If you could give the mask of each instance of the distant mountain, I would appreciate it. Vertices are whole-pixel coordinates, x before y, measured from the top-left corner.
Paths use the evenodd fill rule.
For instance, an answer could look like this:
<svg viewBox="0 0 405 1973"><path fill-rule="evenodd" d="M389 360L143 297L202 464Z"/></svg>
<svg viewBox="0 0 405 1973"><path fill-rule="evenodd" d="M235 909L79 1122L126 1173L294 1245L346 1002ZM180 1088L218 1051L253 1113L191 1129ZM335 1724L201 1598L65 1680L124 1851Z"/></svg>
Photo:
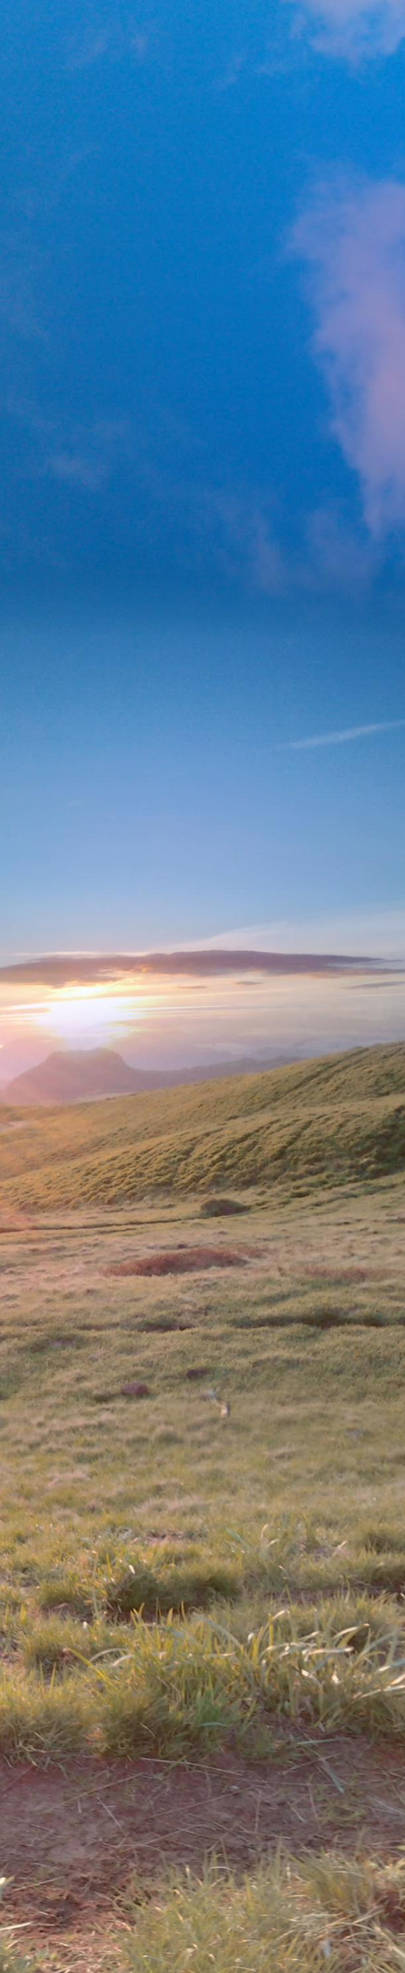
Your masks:
<svg viewBox="0 0 405 1973"><path fill-rule="evenodd" d="M92 1050L67 1050L55 1051L34 1068L19 1075L1 1090L1 1102L17 1106L34 1105L49 1106L99 1100L108 1097L134 1094L219 1078L233 1074L254 1073L272 1064L251 1060L229 1061L168 1070L144 1071L133 1068L114 1050L100 1048Z"/></svg>
<svg viewBox="0 0 405 1973"><path fill-rule="evenodd" d="M72 1103L81 1100L95 1099L112 1094L124 1094L134 1092L138 1086L135 1074L118 1053L105 1049L95 1049L90 1051L55 1051L33 1068L17 1076L2 1092L3 1100L17 1105Z"/></svg>

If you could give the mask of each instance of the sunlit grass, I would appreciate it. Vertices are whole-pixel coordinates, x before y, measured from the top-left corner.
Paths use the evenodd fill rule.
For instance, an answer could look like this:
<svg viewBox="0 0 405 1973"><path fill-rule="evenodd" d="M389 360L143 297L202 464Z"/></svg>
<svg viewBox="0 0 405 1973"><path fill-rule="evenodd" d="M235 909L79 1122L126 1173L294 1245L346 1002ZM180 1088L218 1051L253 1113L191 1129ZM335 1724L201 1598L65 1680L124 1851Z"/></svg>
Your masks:
<svg viewBox="0 0 405 1973"><path fill-rule="evenodd" d="M195 1973L209 1973L212 1967L224 1973L292 1973L324 1973L325 1966L338 1973L393 1973L403 1965L404 1955L400 1942L405 1923L405 1883L403 1862L383 1869L366 1862L350 1861L331 1852L301 1864L280 1855L271 1866L254 1871L240 1884L213 1866L197 1884L189 1877L173 1882L166 1893L138 1914L125 1956L132 1973L176 1973L191 1966Z"/></svg>
<svg viewBox="0 0 405 1973"><path fill-rule="evenodd" d="M350 1178L373 1179L405 1168L405 1050L403 1044L394 1044L248 1077L166 1091L56 1111L21 1111L19 1131L5 1133L0 1141L0 1167L5 1201L45 1208L94 1203L112 1206L158 1193L168 1198L201 1195L279 1184L289 1197L297 1184L345 1184Z"/></svg>
<svg viewBox="0 0 405 1973"><path fill-rule="evenodd" d="M347 1599L343 1606L330 1603L315 1612L276 1610L263 1625L243 1636L232 1630L230 1614L224 1606L221 1618L196 1617L182 1622L169 1613L164 1622L149 1627L140 1616L121 1633L98 1623L94 1632L62 1620L34 1625L24 1644L21 1661L4 1665L0 1673L0 1749L9 1759L24 1758L35 1763L79 1751L134 1755L149 1753L182 1757L198 1746L209 1752L230 1737L248 1752L271 1750L278 1721L290 1727L330 1734L342 1730L405 1738L405 1623L387 1608L377 1615L365 1599L352 1605Z"/></svg>
<svg viewBox="0 0 405 1973"><path fill-rule="evenodd" d="M159 1202L28 1218L0 1242L0 1755L41 1769L92 1756L99 1772L115 1757L206 1764L231 1758L289 1769L298 1748L320 1762L344 1735L359 1774L356 1802L337 1795L339 1840L361 1827L361 1759L366 1737L379 1757L405 1746L405 1565L403 1392L405 1376L405 1187L400 1172L372 1184L369 1159L342 1189L349 1106L356 1144L354 1077L360 1077L360 1108L400 1100L403 1051L395 1055L397 1083L389 1098L388 1055L311 1069L312 1084L296 1070L273 1085L274 1131L281 1127L285 1088L301 1141L309 1142L301 1101L314 1101L322 1143L327 1130L341 1133L335 1190L316 1189L314 1175L293 1165L283 1190L238 1191L244 1214L205 1219L199 1191L181 1198L181 1133L193 1130L196 1156L243 1138L246 1088L169 1093L188 1113L173 1112L162 1098L160 1150L150 1123L135 1156L180 1158L178 1191ZM237 1884L222 1868L160 1890L140 1908L127 1897L114 1956L98 1944L94 1968L175 1973L233 1972L316 1973L327 1964L341 1973L393 1973L400 1967L403 1878L336 1854L301 1864L284 1858ZM122 1106L108 1105L109 1120L88 1111L28 1122L13 1140L14 1183L42 1186L41 1128L50 1186L83 1177L83 1156L115 1185L119 1158L128 1158L128 1117ZM0 1971L53 1973L77 1963L58 1947L34 1949L5 1925ZM247 1252L233 1268L184 1273L184 1254L206 1242ZM134 1259L179 1250L182 1273L137 1275L123 1271ZM260 1078L253 1079L247 1135L269 1124ZM142 1403L123 1394L134 1379L149 1389Z"/></svg>

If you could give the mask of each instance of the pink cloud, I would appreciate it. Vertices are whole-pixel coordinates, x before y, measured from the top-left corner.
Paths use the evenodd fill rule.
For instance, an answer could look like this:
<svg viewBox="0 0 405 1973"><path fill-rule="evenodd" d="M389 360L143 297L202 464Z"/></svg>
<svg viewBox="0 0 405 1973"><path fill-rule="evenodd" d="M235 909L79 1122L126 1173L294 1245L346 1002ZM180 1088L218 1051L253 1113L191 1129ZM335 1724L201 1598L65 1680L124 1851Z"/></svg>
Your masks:
<svg viewBox="0 0 405 1973"><path fill-rule="evenodd" d="M376 539L405 521L405 184L395 179L375 183L365 182L354 188L322 190L297 223L292 240L293 250L307 262L311 300L315 317L314 348L327 380L332 406L332 428L348 463L360 477L365 521Z"/></svg>

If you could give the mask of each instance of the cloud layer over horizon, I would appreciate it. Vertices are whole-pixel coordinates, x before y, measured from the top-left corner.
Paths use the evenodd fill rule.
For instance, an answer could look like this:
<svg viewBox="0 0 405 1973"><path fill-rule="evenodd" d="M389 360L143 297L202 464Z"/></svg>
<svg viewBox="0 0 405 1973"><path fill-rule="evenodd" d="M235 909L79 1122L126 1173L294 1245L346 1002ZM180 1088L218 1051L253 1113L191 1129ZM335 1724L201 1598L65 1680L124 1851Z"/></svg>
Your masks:
<svg viewBox="0 0 405 1973"><path fill-rule="evenodd" d="M121 979L178 978L204 978L244 974L283 975L307 974L324 975L352 970L357 964L361 969L372 968L381 962L364 955L282 952L259 949L216 947L205 949L201 947L191 949L144 953L51 954L9 962L0 966L0 985L31 984L60 988L81 983L99 985Z"/></svg>
<svg viewBox="0 0 405 1973"><path fill-rule="evenodd" d="M220 1060L266 1060L288 1055L315 1054L369 1040L400 1038L405 1028L405 961L330 953L274 950L236 943L164 952L44 955L0 968L0 1021L1 1079L3 1083L57 1045L70 1048L118 1045L129 1059L146 1067L168 1067Z"/></svg>

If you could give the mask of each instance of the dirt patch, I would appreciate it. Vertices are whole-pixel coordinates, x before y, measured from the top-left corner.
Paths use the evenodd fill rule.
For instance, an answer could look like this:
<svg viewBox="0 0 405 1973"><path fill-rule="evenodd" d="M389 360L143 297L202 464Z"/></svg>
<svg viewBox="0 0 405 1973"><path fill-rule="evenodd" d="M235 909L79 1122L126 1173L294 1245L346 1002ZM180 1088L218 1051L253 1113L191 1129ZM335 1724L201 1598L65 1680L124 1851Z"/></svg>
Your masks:
<svg viewBox="0 0 405 1973"><path fill-rule="evenodd" d="M150 1387L147 1383L137 1380L132 1379L125 1382L120 1389L120 1395L127 1398L145 1399L152 1395Z"/></svg>
<svg viewBox="0 0 405 1973"><path fill-rule="evenodd" d="M6 1902L10 1918L27 1920L43 1938L77 1939L99 1916L104 1925L128 1879L145 1886L166 1869L185 1865L200 1872L209 1854L218 1854L236 1869L244 1869L283 1842L295 1851L326 1846L336 1840L352 1849L354 1833L370 1855L391 1855L402 1847L404 1835L405 1750L370 1748L367 1742L320 1740L319 1750L302 1744L255 1766L228 1751L211 1764L176 1765L162 1760L72 1762L66 1770L0 1766L0 1792L2 1832L2 1871L13 1880Z"/></svg>
<svg viewBox="0 0 405 1973"><path fill-rule="evenodd" d="M239 1251L220 1247L190 1247L153 1253L136 1260L131 1259L113 1264L104 1272L118 1278L132 1276L151 1277L202 1271L211 1268L225 1268L245 1265L248 1260L255 1257L254 1250Z"/></svg>

